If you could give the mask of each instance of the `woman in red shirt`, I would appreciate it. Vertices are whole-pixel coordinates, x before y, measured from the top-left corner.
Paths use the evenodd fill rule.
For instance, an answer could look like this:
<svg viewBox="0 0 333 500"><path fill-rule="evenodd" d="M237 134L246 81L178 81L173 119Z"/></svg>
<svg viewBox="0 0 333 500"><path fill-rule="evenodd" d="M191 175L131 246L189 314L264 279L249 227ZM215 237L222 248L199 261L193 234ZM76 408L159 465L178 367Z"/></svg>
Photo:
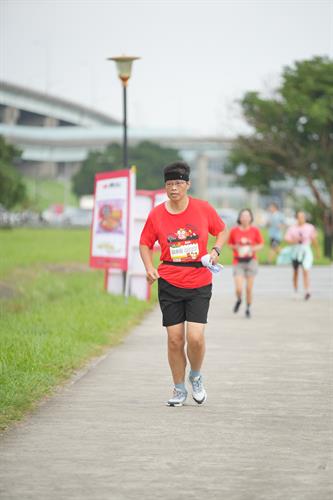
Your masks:
<svg viewBox="0 0 333 500"><path fill-rule="evenodd" d="M204 388L200 371L205 351L204 331L212 290L212 273L201 262L201 257L207 254L208 233L216 236L215 244L210 252L210 261L216 265L224 240L225 224L208 202L188 197L190 167L184 162L175 162L164 168L164 180L168 201L157 206L150 212L140 238L140 253L145 266L148 282L152 284L158 279L158 295L163 317L163 326L167 327L168 339L168 358L175 386L173 395L168 401L168 406L182 406L188 397L185 385L185 370L188 357L191 368L189 379L192 389L192 397L199 404L203 404L207 396ZM161 263L157 269L153 266L152 251L157 240L161 247ZM185 340L187 340L187 350L185 353Z"/></svg>
<svg viewBox="0 0 333 500"><path fill-rule="evenodd" d="M257 274L258 264L256 258L256 251L260 250L263 246L264 240L258 228L252 225L253 221L253 215L251 209L242 209L239 214L237 222L238 226L231 229L229 236L228 244L233 250L234 257L233 262L233 270L236 294L237 300L234 307L234 313L238 312L242 301L243 283L245 278L246 284L246 298L247 304L245 314L247 318L251 318L250 308L252 301L252 293L255 275Z"/></svg>

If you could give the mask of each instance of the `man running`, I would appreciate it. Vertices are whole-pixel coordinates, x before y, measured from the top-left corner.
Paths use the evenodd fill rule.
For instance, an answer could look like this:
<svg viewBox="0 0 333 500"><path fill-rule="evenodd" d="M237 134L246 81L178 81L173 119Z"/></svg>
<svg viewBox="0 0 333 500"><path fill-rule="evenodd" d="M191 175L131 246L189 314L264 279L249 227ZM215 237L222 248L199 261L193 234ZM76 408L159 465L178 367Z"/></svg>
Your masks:
<svg viewBox="0 0 333 500"><path fill-rule="evenodd" d="M282 232L285 226L285 219L283 213L280 212L278 205L274 201L268 206L269 213L269 217L267 225L268 227L268 232L270 240L270 248L268 256L268 263L271 264L280 251L280 247L283 237Z"/></svg>
<svg viewBox="0 0 333 500"><path fill-rule="evenodd" d="M173 396L166 402L170 406L182 406L186 400L185 371L188 358L190 366L189 382L192 389L192 397L196 403L203 404L207 397L201 373L201 369L205 352L205 341L204 332L212 290L212 273L201 262L201 257L207 254L208 235L211 234L217 238L210 252L211 263L216 265L225 239L225 224L208 202L188 197L190 167L184 162L177 161L164 168L164 180L168 200L154 208L149 215L140 238L140 253L145 266L148 282L151 284L158 280L158 296L163 318L163 326L167 328L168 342L168 359L174 383ZM161 246L161 262L157 270L154 266L152 256L153 247L157 240ZM188 346L185 352L185 342Z"/></svg>

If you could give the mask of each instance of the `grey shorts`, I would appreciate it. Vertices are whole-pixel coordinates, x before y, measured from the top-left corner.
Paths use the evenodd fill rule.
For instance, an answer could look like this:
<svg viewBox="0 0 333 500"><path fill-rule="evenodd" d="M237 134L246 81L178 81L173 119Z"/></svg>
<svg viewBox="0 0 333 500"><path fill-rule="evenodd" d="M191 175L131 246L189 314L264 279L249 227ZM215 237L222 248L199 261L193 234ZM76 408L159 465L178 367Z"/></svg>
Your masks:
<svg viewBox="0 0 333 500"><path fill-rule="evenodd" d="M253 259L248 262L239 262L233 266L233 275L236 276L242 276L246 278L250 277L254 277L257 274L258 270L258 265L257 260Z"/></svg>
<svg viewBox="0 0 333 500"><path fill-rule="evenodd" d="M270 241L270 247L273 249L275 249L279 247L281 243L281 240L280 240L276 238L271 238Z"/></svg>

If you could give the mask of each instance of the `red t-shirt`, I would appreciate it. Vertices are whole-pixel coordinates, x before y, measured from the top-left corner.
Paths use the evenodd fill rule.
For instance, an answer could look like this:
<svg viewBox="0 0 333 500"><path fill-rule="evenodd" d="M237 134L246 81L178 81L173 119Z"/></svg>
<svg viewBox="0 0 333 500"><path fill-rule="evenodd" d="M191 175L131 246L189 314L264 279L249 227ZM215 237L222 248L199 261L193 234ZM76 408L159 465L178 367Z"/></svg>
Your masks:
<svg viewBox="0 0 333 500"><path fill-rule="evenodd" d="M208 234L216 235L224 229L225 225L213 207L207 202L189 197L189 204L184 211L178 214L172 214L167 211L164 203L160 204L151 211L141 234L140 245L144 245L152 249L157 240L161 247L161 261L188 262L200 262L201 257L207 253ZM212 282L212 273L206 268L201 268L166 265L161 263L158 269L160 276L174 286L182 288L195 288L207 285Z"/></svg>
<svg viewBox="0 0 333 500"><path fill-rule="evenodd" d="M263 243L264 241L260 231L257 227L251 226L245 230L238 226L231 229L228 241L229 245L240 245L241 247L239 250L233 249L234 258L233 260L233 264L237 264L240 258L247 258L251 257L256 259L255 252L251 254L251 246L257 245Z"/></svg>

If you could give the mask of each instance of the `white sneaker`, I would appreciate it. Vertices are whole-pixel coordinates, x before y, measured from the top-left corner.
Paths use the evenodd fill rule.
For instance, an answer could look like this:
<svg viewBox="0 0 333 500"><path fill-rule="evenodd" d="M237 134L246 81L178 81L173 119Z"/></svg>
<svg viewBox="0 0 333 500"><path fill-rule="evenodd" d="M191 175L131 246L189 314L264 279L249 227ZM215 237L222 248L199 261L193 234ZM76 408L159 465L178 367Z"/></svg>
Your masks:
<svg viewBox="0 0 333 500"><path fill-rule="evenodd" d="M206 400L207 398L207 394L204 388L201 375L200 375L196 377L189 377L189 381L192 387L192 396L195 402L199 404L203 404Z"/></svg>
<svg viewBox="0 0 333 500"><path fill-rule="evenodd" d="M185 402L187 398L187 391L184 391L186 392L180 390L175 387L173 392L173 396L168 400L166 404L169 406L182 406Z"/></svg>

